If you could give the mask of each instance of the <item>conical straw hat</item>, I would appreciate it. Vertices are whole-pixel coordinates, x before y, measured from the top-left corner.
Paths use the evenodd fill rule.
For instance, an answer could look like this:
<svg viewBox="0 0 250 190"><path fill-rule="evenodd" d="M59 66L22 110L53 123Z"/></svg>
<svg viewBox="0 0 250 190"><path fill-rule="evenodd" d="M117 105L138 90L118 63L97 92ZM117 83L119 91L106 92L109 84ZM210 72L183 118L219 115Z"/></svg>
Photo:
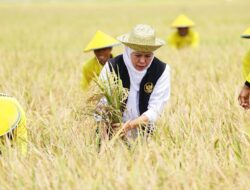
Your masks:
<svg viewBox="0 0 250 190"><path fill-rule="evenodd" d="M250 26L249 28L245 30L243 34L240 36L243 38L250 38Z"/></svg>
<svg viewBox="0 0 250 190"><path fill-rule="evenodd" d="M171 26L174 28L189 27L193 27L195 24L193 21L186 16L182 14L180 15L172 22Z"/></svg>
<svg viewBox="0 0 250 190"><path fill-rule="evenodd" d="M165 44L164 40L155 37L155 31L151 26L143 24L139 24L135 26L131 32L120 36L117 39L125 45L137 51L147 52L151 52L154 51L159 48Z"/></svg>
<svg viewBox="0 0 250 190"><path fill-rule="evenodd" d="M92 51L93 50L100 49L108 47L110 47L121 44L117 41L117 40L101 31L97 31L91 40L86 47L85 46L84 52Z"/></svg>
<svg viewBox="0 0 250 190"><path fill-rule="evenodd" d="M13 102L12 98L0 97L0 136L2 136L6 134L12 130L12 129L16 128L20 120L20 112L14 101Z"/></svg>

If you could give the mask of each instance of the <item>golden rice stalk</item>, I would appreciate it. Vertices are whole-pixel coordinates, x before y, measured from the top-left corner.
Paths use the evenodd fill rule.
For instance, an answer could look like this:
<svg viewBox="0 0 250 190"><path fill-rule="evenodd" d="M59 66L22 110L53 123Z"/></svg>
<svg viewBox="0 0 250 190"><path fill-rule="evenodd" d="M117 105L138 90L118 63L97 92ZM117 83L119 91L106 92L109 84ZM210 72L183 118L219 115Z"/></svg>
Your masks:
<svg viewBox="0 0 250 190"><path fill-rule="evenodd" d="M95 76L94 82L95 82L97 89L95 93L88 99L96 102L95 107L92 111L97 117L109 127L111 127L112 124L117 123L122 123L122 113L125 109L125 100L127 99L128 95L128 89L123 88L122 82L120 78L113 72L107 72L105 78L105 80L101 79L97 76Z"/></svg>

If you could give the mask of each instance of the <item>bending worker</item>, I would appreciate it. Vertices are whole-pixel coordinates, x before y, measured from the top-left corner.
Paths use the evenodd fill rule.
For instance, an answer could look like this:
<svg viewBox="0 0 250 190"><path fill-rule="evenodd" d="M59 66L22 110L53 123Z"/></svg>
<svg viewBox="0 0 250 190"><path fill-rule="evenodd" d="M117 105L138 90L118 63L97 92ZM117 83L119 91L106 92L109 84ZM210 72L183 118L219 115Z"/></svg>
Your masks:
<svg viewBox="0 0 250 190"><path fill-rule="evenodd" d="M173 22L171 26L174 28L176 28L176 31L175 31L169 35L167 40L170 47L176 48L179 49L187 47L191 47L195 48L198 47L199 43L199 34L190 28L193 27L195 25L193 21L188 18L187 16L183 15L179 15Z"/></svg>
<svg viewBox="0 0 250 190"><path fill-rule="evenodd" d="M121 43L119 43L119 42L110 36L100 31L97 31L96 33L84 50L84 52L94 51L95 56L83 64L82 73L82 78L81 85L83 90L86 91L88 88L90 83L96 74L98 77L105 63L106 63L108 59L112 58L112 53L111 55L112 47Z"/></svg>
<svg viewBox="0 0 250 190"><path fill-rule="evenodd" d="M244 57L243 60L243 74L245 81L245 83L239 95L239 99L238 97L239 103L243 108L248 109L250 108L249 100L250 94L250 51L248 51ZM240 36L243 38L250 39L250 28L249 28Z"/></svg>
<svg viewBox="0 0 250 190"><path fill-rule="evenodd" d="M0 94L0 139L1 145L0 152L1 150L1 154L5 148L12 147L17 147L18 150L22 155L26 155L27 151L27 138L26 119L25 114L22 108L18 102L15 98Z"/></svg>
<svg viewBox="0 0 250 190"><path fill-rule="evenodd" d="M125 47L123 54L109 60L109 63L106 63L99 77L105 80L106 72L115 71L122 81L123 87L129 89L129 93L126 102L126 108L123 114L123 122L122 126L124 134L129 138L135 139L138 135L139 129L143 126L142 131L149 133L154 130L154 123L160 115L170 96L170 66L155 57L154 52L156 50L165 44L163 40L156 38L154 29L150 25L138 24L132 31L117 38ZM120 124L114 124L114 128Z"/></svg>

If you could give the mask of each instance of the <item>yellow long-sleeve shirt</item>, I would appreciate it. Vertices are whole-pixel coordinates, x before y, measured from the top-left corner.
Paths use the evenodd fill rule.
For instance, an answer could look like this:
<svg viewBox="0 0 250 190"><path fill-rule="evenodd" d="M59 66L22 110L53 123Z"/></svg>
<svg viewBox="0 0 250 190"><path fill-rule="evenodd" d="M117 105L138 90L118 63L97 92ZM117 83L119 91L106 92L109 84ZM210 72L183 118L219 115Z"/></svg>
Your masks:
<svg viewBox="0 0 250 190"><path fill-rule="evenodd" d="M242 67L243 65L242 69L243 75L245 80L250 83L250 51L248 52L247 52L243 59L243 63Z"/></svg>
<svg viewBox="0 0 250 190"><path fill-rule="evenodd" d="M190 29L187 35L183 37L178 34L178 31L176 31L170 34L167 39L168 45L171 47L179 49L190 46L191 47L195 48L199 46L199 41L200 41L198 33Z"/></svg>
<svg viewBox="0 0 250 190"><path fill-rule="evenodd" d="M26 155L27 153L27 142L28 138L26 124L26 118L25 113L23 109L15 98L1 95L0 98L4 100L4 101L8 101L10 103L15 105L20 115L20 119L16 127L6 135L2 137L1 138L3 143L5 143L5 139L6 140L10 141L13 146L16 147L17 147L18 151L23 155ZM5 109L1 107L0 107L0 109Z"/></svg>
<svg viewBox="0 0 250 190"><path fill-rule="evenodd" d="M89 60L83 64L82 73L82 78L81 85L83 90L86 91L88 88L95 75L95 73L98 77L103 67L103 65L99 63L99 62L96 57L93 57L93 58Z"/></svg>
<svg viewBox="0 0 250 190"><path fill-rule="evenodd" d="M81 85L82 89L85 91L87 90L91 82L94 79L95 73L98 77L104 65L101 64L96 57L93 57L83 64L82 72L82 76ZM111 54L111 59L113 56L113 54Z"/></svg>

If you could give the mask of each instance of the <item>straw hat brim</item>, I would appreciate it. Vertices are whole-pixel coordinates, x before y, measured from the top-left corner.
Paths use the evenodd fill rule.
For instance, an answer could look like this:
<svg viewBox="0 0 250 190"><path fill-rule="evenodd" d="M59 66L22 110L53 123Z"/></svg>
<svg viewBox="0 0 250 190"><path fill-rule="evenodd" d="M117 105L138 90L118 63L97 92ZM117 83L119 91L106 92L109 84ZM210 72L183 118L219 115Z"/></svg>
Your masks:
<svg viewBox="0 0 250 190"><path fill-rule="evenodd" d="M98 30L90 41L87 45L84 50L84 52L87 52L95 50L102 49L115 46L121 44L116 39L109 35L99 30Z"/></svg>
<svg viewBox="0 0 250 190"><path fill-rule="evenodd" d="M129 35L131 35L128 33L123 35L122 35L116 38L120 41L120 42L134 50L144 52L151 52L156 50L165 44L165 41L161 39L157 38L155 39L154 44L149 44L145 41L143 41L140 43L136 43L131 41L130 43L129 39Z"/></svg>
<svg viewBox="0 0 250 190"><path fill-rule="evenodd" d="M250 35L241 35L242 38L248 38L249 40L250 36Z"/></svg>
<svg viewBox="0 0 250 190"><path fill-rule="evenodd" d="M113 47L121 45L121 43L117 42L119 43L109 44L111 45L99 46L94 48L84 49L83 53L84 51L85 53L88 52L102 49L109 48L113 48Z"/></svg>
<svg viewBox="0 0 250 190"><path fill-rule="evenodd" d="M193 25L186 24L188 25L171 25L172 28L191 28L195 27L194 23Z"/></svg>
<svg viewBox="0 0 250 190"><path fill-rule="evenodd" d="M186 16L182 14L183 15L180 15L173 21L171 25L173 29L174 28L179 28L194 27L195 25L195 23L190 19Z"/></svg>
<svg viewBox="0 0 250 190"><path fill-rule="evenodd" d="M13 102L5 101L1 101L0 103L1 107L0 114L1 112L0 128L1 126L0 133L0 137L5 135L9 132L16 128L21 118L20 112L18 108Z"/></svg>

